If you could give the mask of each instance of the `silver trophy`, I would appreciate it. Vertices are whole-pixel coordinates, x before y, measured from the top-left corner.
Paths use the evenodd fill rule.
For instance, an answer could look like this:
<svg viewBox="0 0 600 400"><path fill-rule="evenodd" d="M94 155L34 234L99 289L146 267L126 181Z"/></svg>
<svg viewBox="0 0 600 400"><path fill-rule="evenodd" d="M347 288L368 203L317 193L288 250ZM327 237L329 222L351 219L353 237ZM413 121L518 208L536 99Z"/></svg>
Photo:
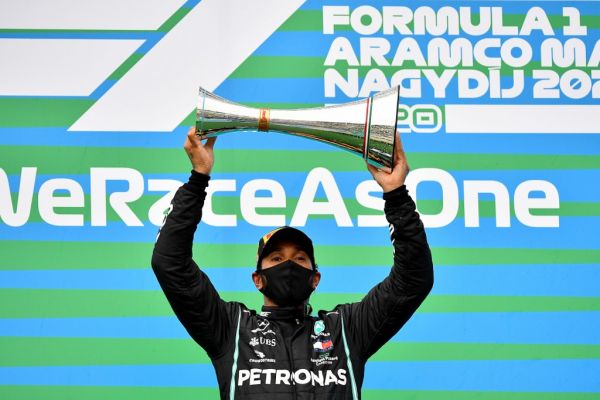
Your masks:
<svg viewBox="0 0 600 400"><path fill-rule="evenodd" d="M399 97L399 86L380 92L371 97L361 100L338 105L303 109L273 109L249 107L224 99L200 87L196 124L196 129L200 138L204 139L227 132L245 130L279 132L307 138L331 144L359 155L375 166L392 167L396 134Z"/></svg>

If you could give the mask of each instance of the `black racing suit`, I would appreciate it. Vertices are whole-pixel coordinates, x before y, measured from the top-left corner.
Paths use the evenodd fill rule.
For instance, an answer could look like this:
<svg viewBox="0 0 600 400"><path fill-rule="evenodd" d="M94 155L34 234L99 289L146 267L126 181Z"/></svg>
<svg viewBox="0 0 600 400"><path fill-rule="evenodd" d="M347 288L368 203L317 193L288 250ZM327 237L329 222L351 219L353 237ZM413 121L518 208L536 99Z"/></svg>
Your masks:
<svg viewBox="0 0 600 400"><path fill-rule="evenodd" d="M404 186L384 194L386 218L390 224L391 240L394 246L394 264L388 277L374 287L360 302L338 305L331 311L319 311L317 316L310 316L297 309L263 307L262 313L249 310L241 303L223 301L206 275L192 259L192 245L194 233L201 218L209 177L193 172L191 179L176 192L154 248L152 266L161 287L178 318L193 339L206 351L214 366L222 399L359 399L367 359L393 337L420 305L432 288L433 280L432 260L423 225L415 209L415 205Z"/></svg>

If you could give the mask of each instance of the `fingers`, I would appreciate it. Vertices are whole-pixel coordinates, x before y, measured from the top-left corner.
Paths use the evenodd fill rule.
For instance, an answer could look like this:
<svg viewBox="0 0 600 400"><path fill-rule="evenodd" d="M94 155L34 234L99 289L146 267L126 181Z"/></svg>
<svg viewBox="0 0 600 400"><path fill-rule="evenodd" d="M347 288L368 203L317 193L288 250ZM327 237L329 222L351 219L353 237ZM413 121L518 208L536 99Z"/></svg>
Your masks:
<svg viewBox="0 0 600 400"><path fill-rule="evenodd" d="M372 175L384 173L389 174L392 172L392 169L388 167L377 167L367 162L366 161L367 168Z"/></svg>
<svg viewBox="0 0 600 400"><path fill-rule="evenodd" d="M200 144L200 140L197 135L195 127L191 127L188 132L187 135L187 140L190 144L194 146L198 146Z"/></svg>
<svg viewBox="0 0 600 400"><path fill-rule="evenodd" d="M209 138L204 146L209 149L212 150L216 141L217 137L215 136L210 138Z"/></svg>

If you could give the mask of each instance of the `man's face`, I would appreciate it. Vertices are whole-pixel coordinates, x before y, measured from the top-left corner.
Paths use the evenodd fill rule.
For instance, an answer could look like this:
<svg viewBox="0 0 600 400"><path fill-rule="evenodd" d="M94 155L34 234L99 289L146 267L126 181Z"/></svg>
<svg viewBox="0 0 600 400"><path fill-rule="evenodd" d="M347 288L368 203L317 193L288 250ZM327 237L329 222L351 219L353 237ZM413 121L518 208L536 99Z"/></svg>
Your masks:
<svg viewBox="0 0 600 400"><path fill-rule="evenodd" d="M313 270L313 265L306 251L295 243L288 241L280 241L273 244L273 250L261 260L261 269L266 270L286 261L291 260L308 270ZM260 272L252 272L252 279L257 289L262 290L266 283L265 278ZM315 270L312 277L312 287L316 288L320 281L321 273ZM276 306L277 304L272 300L265 296L265 305L270 306Z"/></svg>
<svg viewBox="0 0 600 400"><path fill-rule="evenodd" d="M281 241L274 244L271 252L261 260L261 268L265 270L288 260L292 260L306 269L312 270L313 268L311 261L306 251L295 243L288 241Z"/></svg>

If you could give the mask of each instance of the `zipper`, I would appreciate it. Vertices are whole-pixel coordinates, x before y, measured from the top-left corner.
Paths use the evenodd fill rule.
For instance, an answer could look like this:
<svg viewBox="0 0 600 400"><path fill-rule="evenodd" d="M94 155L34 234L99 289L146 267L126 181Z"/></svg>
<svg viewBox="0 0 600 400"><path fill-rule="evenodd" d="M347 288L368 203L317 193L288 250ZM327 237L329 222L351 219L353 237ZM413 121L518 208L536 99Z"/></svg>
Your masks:
<svg viewBox="0 0 600 400"><path fill-rule="evenodd" d="M293 354L293 350L292 352L293 347L292 343L294 339L295 339L299 332L301 332L304 327L304 321L298 320L300 319L295 318L294 321L296 323L297 327L294 332L292 336L287 343L286 349L288 353L288 356L290 360L290 365L292 377L295 371L295 368ZM295 382L293 388L293 400L297 400L298 397ZM291 355L290 353L291 350Z"/></svg>

